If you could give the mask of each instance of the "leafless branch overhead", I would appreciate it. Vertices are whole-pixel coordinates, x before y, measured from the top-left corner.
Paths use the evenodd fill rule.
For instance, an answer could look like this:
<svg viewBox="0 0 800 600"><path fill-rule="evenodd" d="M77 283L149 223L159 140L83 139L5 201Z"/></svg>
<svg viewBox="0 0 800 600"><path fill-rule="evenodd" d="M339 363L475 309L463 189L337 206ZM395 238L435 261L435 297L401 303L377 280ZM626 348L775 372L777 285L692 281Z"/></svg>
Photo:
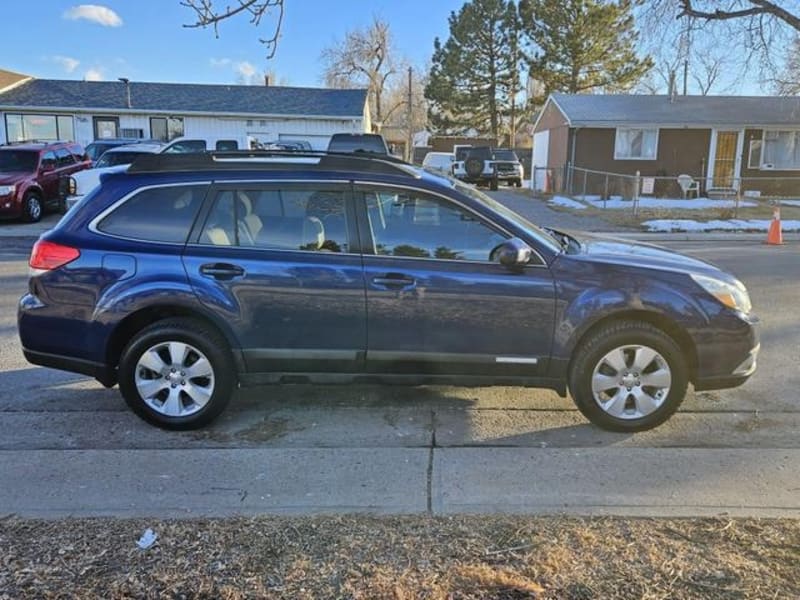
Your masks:
<svg viewBox="0 0 800 600"><path fill-rule="evenodd" d="M224 9L215 9L213 0L181 0L181 5L194 11L196 19L194 23L183 24L185 28L202 28L213 27L215 37L219 37L218 27L220 22L241 14L249 15L250 23L256 27L260 26L262 18L273 9L277 9L277 16L273 35L266 38L259 38L259 41L267 47L267 59L272 58L275 54L280 33L284 14L284 0L237 0L232 4L226 5Z"/></svg>

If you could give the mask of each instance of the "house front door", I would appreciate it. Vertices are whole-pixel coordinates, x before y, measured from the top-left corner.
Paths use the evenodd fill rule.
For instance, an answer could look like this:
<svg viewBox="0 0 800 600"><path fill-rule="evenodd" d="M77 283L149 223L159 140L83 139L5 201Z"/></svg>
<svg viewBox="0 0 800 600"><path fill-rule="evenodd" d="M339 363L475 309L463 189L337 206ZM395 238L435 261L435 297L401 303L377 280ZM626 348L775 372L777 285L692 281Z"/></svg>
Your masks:
<svg viewBox="0 0 800 600"><path fill-rule="evenodd" d="M712 188L723 189L736 189L738 186L737 178L738 174L738 152L740 131L717 131L712 176Z"/></svg>

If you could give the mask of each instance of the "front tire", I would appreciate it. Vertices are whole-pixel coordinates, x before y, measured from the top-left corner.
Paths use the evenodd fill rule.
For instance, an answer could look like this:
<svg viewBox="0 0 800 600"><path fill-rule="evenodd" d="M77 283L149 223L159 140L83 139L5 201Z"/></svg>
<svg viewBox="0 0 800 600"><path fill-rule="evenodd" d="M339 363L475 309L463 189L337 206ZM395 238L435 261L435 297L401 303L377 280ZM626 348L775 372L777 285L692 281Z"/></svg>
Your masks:
<svg viewBox="0 0 800 600"><path fill-rule="evenodd" d="M654 428L669 419L683 402L688 384L688 369L681 350L671 337L648 323L637 321L621 321L601 328L582 341L572 363L569 375L569 389L577 407L592 423L606 430L621 432L637 432Z"/></svg>
<svg viewBox="0 0 800 600"><path fill-rule="evenodd" d="M40 221L42 217L43 208L41 196L34 192L27 192L23 200L23 219L27 222L31 222L31 223Z"/></svg>
<svg viewBox="0 0 800 600"><path fill-rule="evenodd" d="M177 318L154 323L135 336L122 352L119 367L119 386L124 399L134 412L149 423L165 429L182 430L199 428L211 422L225 409L236 386L235 368L226 340L217 332L200 321L186 318Z"/></svg>

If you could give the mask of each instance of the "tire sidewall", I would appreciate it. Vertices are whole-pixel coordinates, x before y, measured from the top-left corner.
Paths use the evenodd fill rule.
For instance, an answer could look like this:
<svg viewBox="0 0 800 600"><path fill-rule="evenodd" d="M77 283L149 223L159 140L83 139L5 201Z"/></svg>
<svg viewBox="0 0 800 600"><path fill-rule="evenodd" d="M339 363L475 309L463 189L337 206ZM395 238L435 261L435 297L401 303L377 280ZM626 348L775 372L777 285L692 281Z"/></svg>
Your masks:
<svg viewBox="0 0 800 600"><path fill-rule="evenodd" d="M23 217L26 222L38 222L42 218L44 207L41 197L36 192L27 192L23 201ZM38 214L34 216L32 213L32 208L34 203L38 204Z"/></svg>
<svg viewBox="0 0 800 600"><path fill-rule="evenodd" d="M130 342L123 351L120 358L118 377L120 391L129 407L138 415L149 423L166 429L177 430L195 429L211 422L225 409L236 387L235 369L225 341L217 334L204 328L199 324L187 320L185 324L179 323L155 324L145 329ZM209 401L200 411L185 417L168 417L152 409L141 397L135 385L136 366L143 353L155 345L171 341L182 342L192 345L203 353L212 365L214 376L214 391Z"/></svg>
<svg viewBox="0 0 800 600"><path fill-rule="evenodd" d="M570 372L569 383L570 392L577 407L591 422L604 429L620 432L634 432L647 430L657 426L671 417L683 401L688 385L688 370L680 349L674 341L665 334L651 326L643 324L639 326L631 325L611 331L606 328L597 332L586 343L582 343L578 350ZM650 347L659 353L666 361L670 369L672 379L669 393L660 407L650 415L637 419L621 419L611 416L602 409L594 398L591 386L592 375L598 363L607 353L616 348L629 345L641 345Z"/></svg>

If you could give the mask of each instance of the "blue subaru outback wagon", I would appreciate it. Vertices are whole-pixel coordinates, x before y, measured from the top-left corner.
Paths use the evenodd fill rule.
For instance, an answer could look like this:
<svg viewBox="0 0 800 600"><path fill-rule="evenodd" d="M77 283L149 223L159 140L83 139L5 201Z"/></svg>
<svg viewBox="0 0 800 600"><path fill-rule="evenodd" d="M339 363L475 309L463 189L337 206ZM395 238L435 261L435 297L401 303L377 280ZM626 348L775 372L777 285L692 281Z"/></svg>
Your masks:
<svg viewBox="0 0 800 600"><path fill-rule="evenodd" d="M759 346L747 290L735 277L708 263L653 246L571 232L541 229L471 187L384 156L266 152L144 156L123 173L110 174L33 247L29 290L19 302L18 325L25 357L35 364L91 375L108 387L117 384L133 411L155 425L176 430L204 426L220 414L239 385L290 382L377 382L546 387L571 396L582 413L598 426L615 431L642 431L666 421L679 406L691 381L697 391L739 386L754 372Z"/></svg>

